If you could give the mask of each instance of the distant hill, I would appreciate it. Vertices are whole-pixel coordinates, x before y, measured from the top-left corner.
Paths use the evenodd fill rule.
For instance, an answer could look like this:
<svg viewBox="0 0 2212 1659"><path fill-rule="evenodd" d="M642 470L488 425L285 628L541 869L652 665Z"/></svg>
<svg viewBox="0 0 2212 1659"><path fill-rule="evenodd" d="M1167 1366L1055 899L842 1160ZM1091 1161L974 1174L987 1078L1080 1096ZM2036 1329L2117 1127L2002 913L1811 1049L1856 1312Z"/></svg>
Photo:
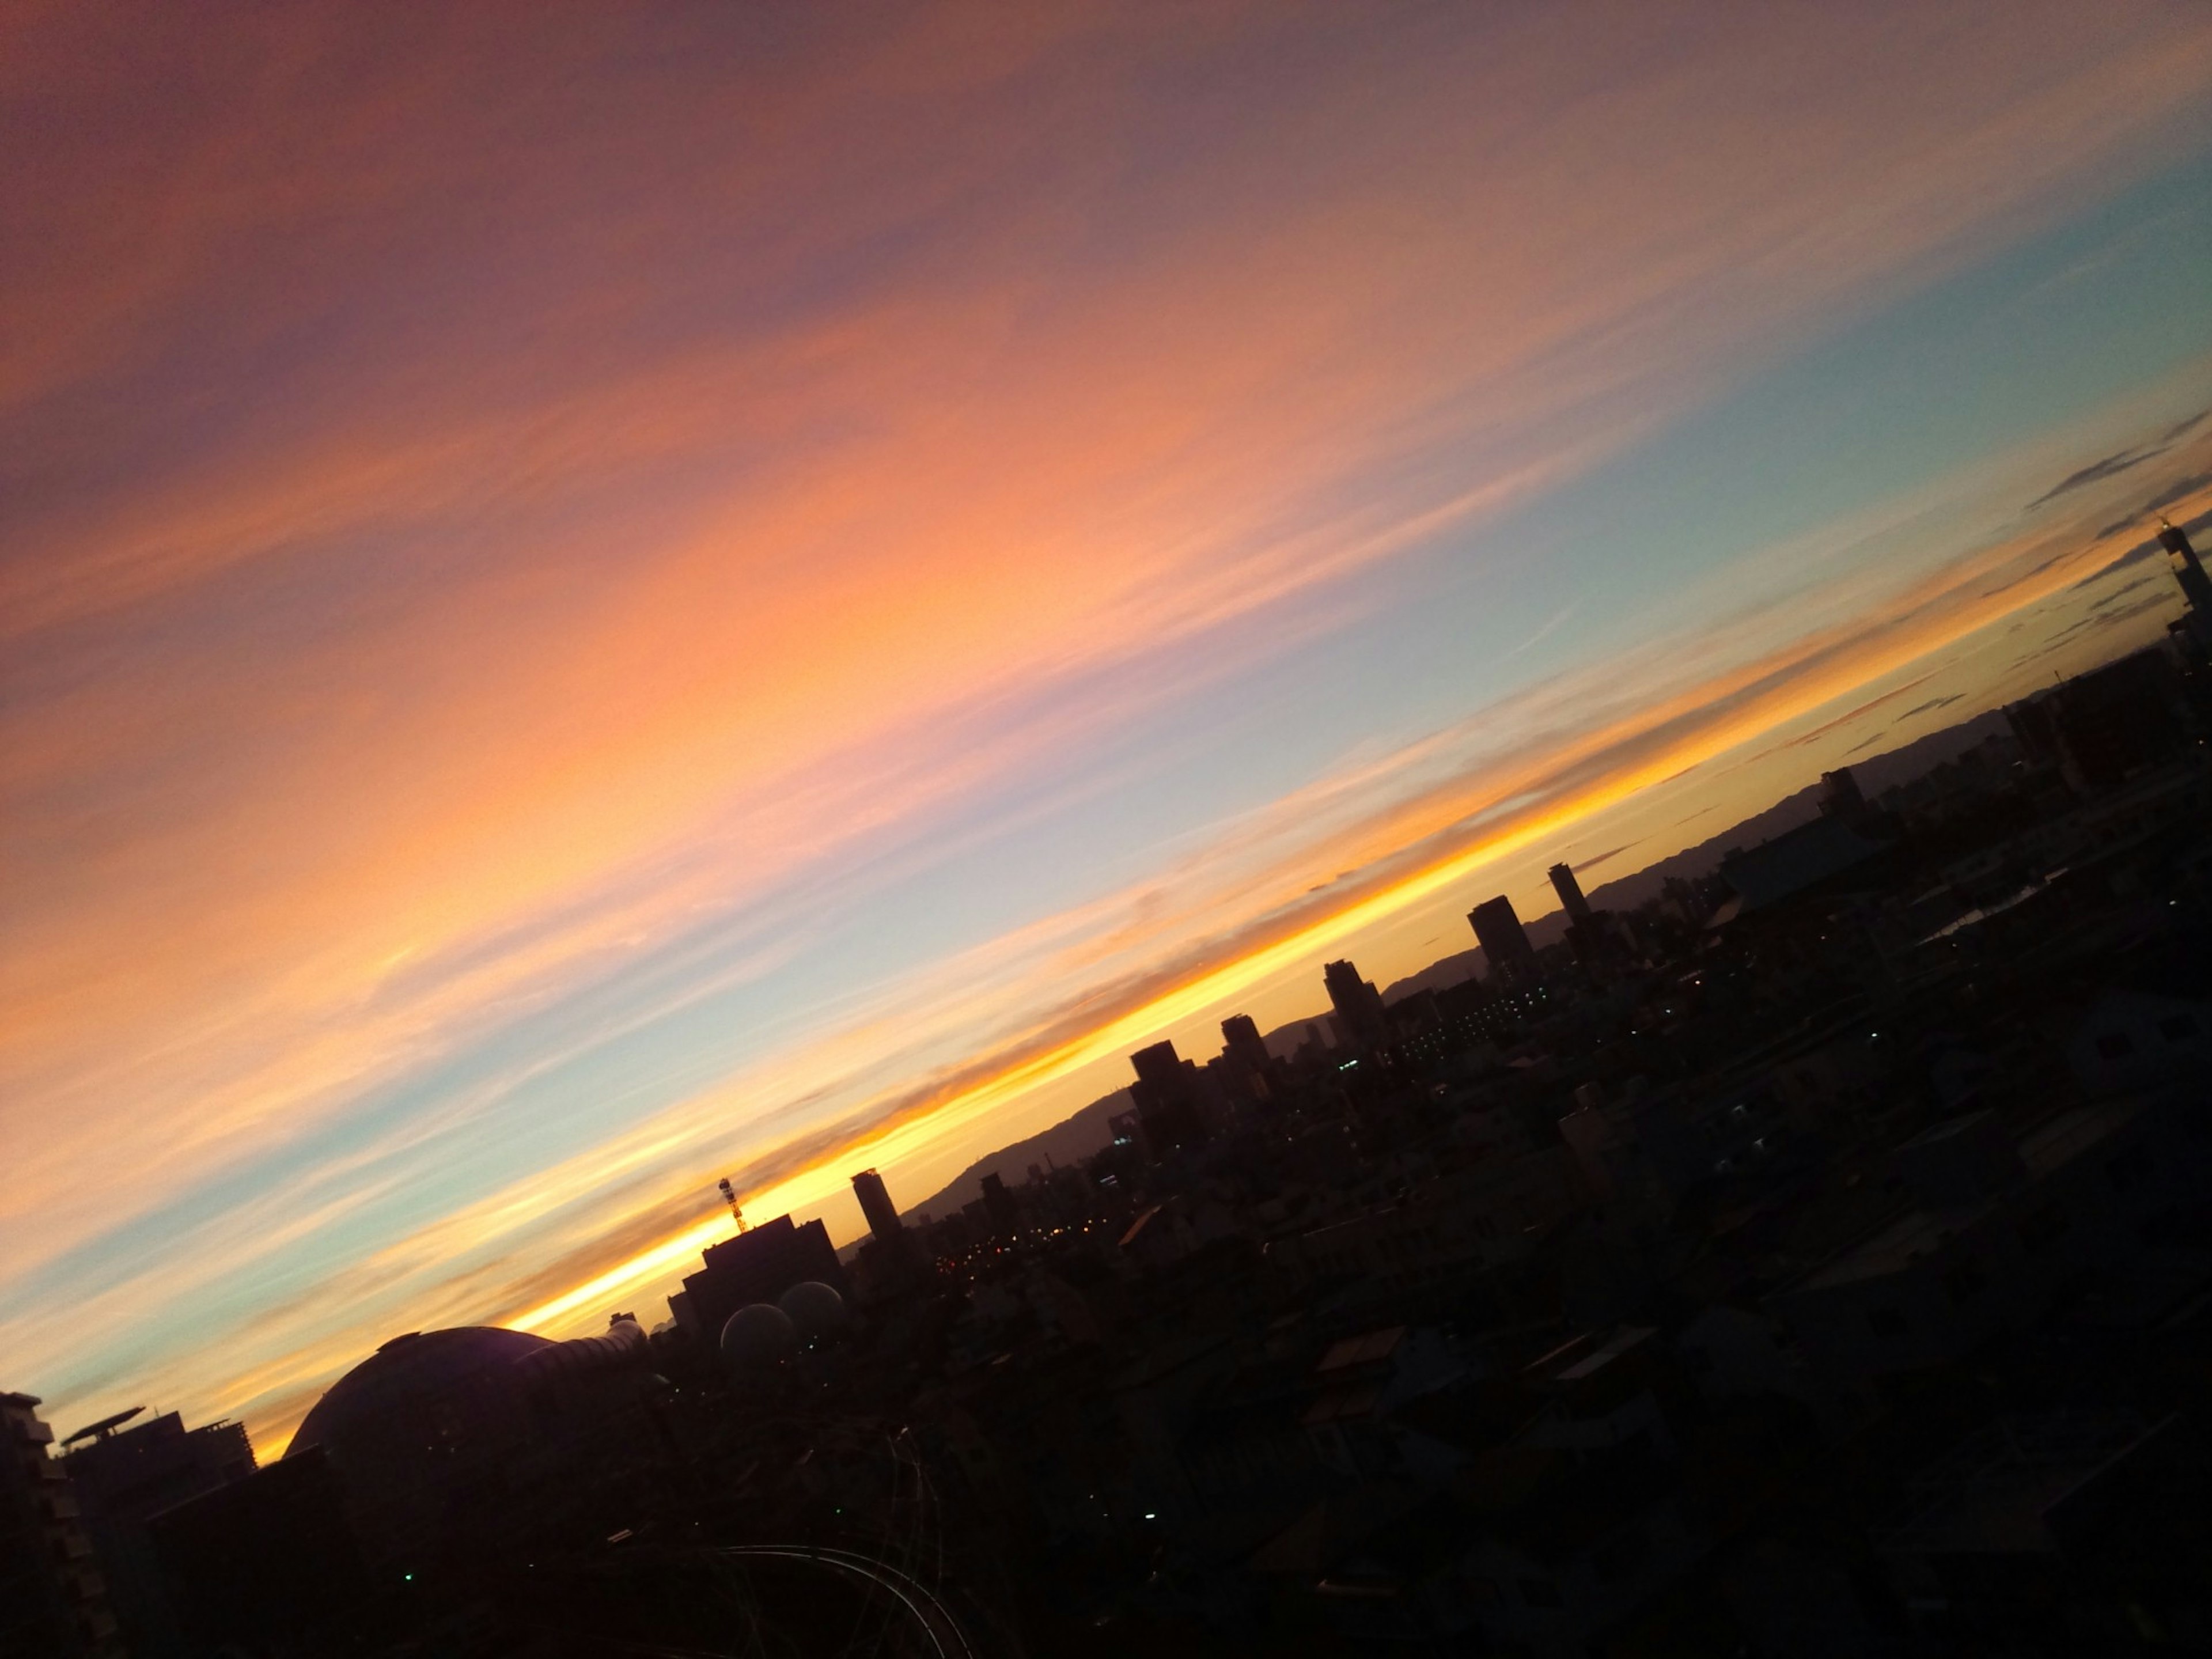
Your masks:
<svg viewBox="0 0 2212 1659"><path fill-rule="evenodd" d="M945 1188L902 1211L926 1210L937 1218L981 1197L981 1176L995 1170L1012 1186L1022 1183L1031 1164L1077 1162L1103 1148L1111 1139L1107 1120L1131 1107L1126 1088L1092 1103L1043 1132L979 1158ZM1757 845L1818 817L1818 785L1796 792L1772 806L1638 872L1588 891L1594 908L1627 911L1658 896L1668 878L1699 878L1715 871L1729 850ZM1915 779L2008 727L2000 711L1992 711L1879 756L1850 763L1855 779L1868 799ZM1483 962L1479 948L1448 955L1386 988L1383 999L1393 1003L1425 989L1441 989L1476 976ZM1326 1009L1267 1031L1263 1039L1271 1054L1287 1058L1304 1040L1308 1023L1320 1023L1327 1037ZM1532 944L1540 950L1565 936L1566 920L1563 911L1553 911L1524 924Z"/></svg>
<svg viewBox="0 0 2212 1659"><path fill-rule="evenodd" d="M1381 993L1386 1004L1393 1004L1425 990L1441 990L1477 977L1484 967L1484 956L1478 946L1442 957L1416 973L1392 983Z"/></svg>
<svg viewBox="0 0 2212 1659"><path fill-rule="evenodd" d="M900 1206L904 1215L923 1209L938 1218L981 1198L981 1176L996 1171L1010 1187L1024 1183L1031 1164L1063 1165L1077 1163L1104 1148L1111 1140L1109 1119L1131 1108L1129 1091L1125 1087L1090 1103L1066 1118L1036 1134L988 1154L973 1163L944 1188L915 1204Z"/></svg>
<svg viewBox="0 0 2212 1659"><path fill-rule="evenodd" d="M1628 911L1658 896L1668 878L1696 879L1713 872L1729 851L1756 846L1818 817L1818 784L1808 787L1706 840L1632 874L1587 892L1594 908ZM2001 711L1995 710L1925 736L1897 750L1849 764L1863 795L1869 799L1916 779L1990 738L2009 731ZM1540 947L1551 939L1536 936L1537 927L1549 923L1551 937L1564 936L1565 915L1556 912L1529 927L1532 940Z"/></svg>

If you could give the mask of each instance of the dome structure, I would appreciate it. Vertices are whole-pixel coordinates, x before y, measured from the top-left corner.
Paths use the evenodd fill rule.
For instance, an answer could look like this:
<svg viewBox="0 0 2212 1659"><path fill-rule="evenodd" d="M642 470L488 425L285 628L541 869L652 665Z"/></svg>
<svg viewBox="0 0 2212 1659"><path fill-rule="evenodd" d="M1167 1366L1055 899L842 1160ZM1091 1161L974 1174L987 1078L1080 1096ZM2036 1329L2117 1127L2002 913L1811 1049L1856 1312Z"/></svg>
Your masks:
<svg viewBox="0 0 2212 1659"><path fill-rule="evenodd" d="M844 1298L831 1285L809 1280L792 1285L778 1298L777 1307L790 1319L799 1339L811 1343L842 1330L849 1323L849 1315Z"/></svg>
<svg viewBox="0 0 2212 1659"><path fill-rule="evenodd" d="M434 1412L446 1420L443 1437L449 1438L469 1420L497 1414L512 1393L502 1386L506 1369L520 1358L555 1346L550 1340L527 1333L491 1327L463 1327L392 1338L331 1387L302 1421L286 1451L287 1457L320 1445L339 1466L376 1454L377 1444L397 1431L410 1441L416 1438L415 1420Z"/></svg>
<svg viewBox="0 0 2212 1659"><path fill-rule="evenodd" d="M719 1347L726 1360L742 1370L757 1370L775 1364L788 1356L797 1346L797 1332L791 1317L774 1304L757 1303L742 1307L730 1316L720 1334Z"/></svg>
<svg viewBox="0 0 2212 1659"><path fill-rule="evenodd" d="M516 1494L581 1475L606 1438L611 1411L641 1376L649 1346L635 1321L619 1316L603 1334L562 1342L511 1329L473 1326L412 1334L393 1339L333 1384L302 1421L284 1455L322 1455L337 1477L362 1545L388 1563L418 1561L445 1550L480 1546L497 1531L526 1523L539 1506L516 1501Z"/></svg>

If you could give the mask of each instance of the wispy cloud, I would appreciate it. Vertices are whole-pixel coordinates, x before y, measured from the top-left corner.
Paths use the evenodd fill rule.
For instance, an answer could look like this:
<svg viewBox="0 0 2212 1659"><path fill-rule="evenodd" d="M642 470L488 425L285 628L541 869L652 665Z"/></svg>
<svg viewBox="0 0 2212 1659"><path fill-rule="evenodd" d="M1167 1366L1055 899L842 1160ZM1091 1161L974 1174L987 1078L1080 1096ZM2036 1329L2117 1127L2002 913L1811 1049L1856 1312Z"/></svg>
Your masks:
<svg viewBox="0 0 2212 1659"><path fill-rule="evenodd" d="M2040 507L2061 496L2138 467L2166 453L2164 445L2114 453L2076 471L2027 504L2031 509Z"/></svg>
<svg viewBox="0 0 2212 1659"><path fill-rule="evenodd" d="M1901 720L1911 719L1920 714L1945 708L1963 700L1965 693L1955 693L1929 700L1916 705L1898 717Z"/></svg>
<svg viewBox="0 0 2212 1659"><path fill-rule="evenodd" d="M1550 636L1571 618L1579 607L1578 602L1571 602L1562 607L1508 653L1509 659L1522 655Z"/></svg>
<svg viewBox="0 0 2212 1659"><path fill-rule="evenodd" d="M1598 867L1613 860L1629 850L1635 843L1629 843L1613 848L1585 860L1576 862L1573 866L1574 872L1578 875Z"/></svg>

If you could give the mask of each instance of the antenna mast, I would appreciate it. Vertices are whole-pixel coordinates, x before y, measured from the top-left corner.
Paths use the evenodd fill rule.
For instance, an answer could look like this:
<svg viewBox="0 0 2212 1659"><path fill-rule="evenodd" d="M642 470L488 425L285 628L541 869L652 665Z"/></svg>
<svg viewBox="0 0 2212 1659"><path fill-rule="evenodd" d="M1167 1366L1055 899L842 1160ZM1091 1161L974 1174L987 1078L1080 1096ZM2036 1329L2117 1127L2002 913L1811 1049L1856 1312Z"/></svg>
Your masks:
<svg viewBox="0 0 2212 1659"><path fill-rule="evenodd" d="M742 1233L748 1230L732 1182L726 1176L718 1182L719 1189L729 1207L738 1232Z"/></svg>

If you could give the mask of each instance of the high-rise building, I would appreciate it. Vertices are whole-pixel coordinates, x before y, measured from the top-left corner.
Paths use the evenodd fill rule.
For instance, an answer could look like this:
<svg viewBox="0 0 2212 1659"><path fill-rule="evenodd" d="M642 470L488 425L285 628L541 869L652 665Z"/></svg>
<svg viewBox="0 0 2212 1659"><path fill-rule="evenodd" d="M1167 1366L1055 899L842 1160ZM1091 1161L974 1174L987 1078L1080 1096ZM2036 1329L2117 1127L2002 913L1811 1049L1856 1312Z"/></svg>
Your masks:
<svg viewBox="0 0 2212 1659"><path fill-rule="evenodd" d="M1178 1056L1171 1041L1164 1041L1133 1053L1130 1058L1137 1079L1130 1088L1149 1153L1155 1158L1201 1142L1208 1138L1198 1097L1194 1066Z"/></svg>
<svg viewBox="0 0 2212 1659"><path fill-rule="evenodd" d="M2177 580L2191 609L2212 613L2212 575L2209 575L2185 530L2161 519L2158 539L2168 554Z"/></svg>
<svg viewBox="0 0 2212 1659"><path fill-rule="evenodd" d="M1866 810L1866 803L1856 781L1848 766L1821 774L1819 811L1824 816L1849 821L1863 815Z"/></svg>
<svg viewBox="0 0 2212 1659"><path fill-rule="evenodd" d="M1225 1052L1250 1071L1264 1073L1271 1064L1271 1057L1255 1020L1249 1015L1237 1014L1225 1018L1221 1024Z"/></svg>
<svg viewBox="0 0 2212 1659"><path fill-rule="evenodd" d="M1352 962L1340 959L1324 965L1324 984L1338 1019L1340 1031L1348 1045L1365 1051L1385 1047L1389 1041L1388 1020L1382 1000L1376 987L1361 977Z"/></svg>
<svg viewBox="0 0 2212 1659"><path fill-rule="evenodd" d="M1468 917L1484 953L1491 975L1509 986L1531 983L1540 975L1536 954L1508 896L1500 895L1477 905Z"/></svg>
<svg viewBox="0 0 2212 1659"><path fill-rule="evenodd" d="M1182 1062L1171 1041L1164 1041L1132 1053L1130 1060L1138 1082L1157 1089L1171 1084L1179 1074Z"/></svg>
<svg viewBox="0 0 2212 1659"><path fill-rule="evenodd" d="M88 1538L78 1518L77 1504L63 1463L47 1455L53 1432L38 1415L39 1398L24 1394L0 1393L0 1653L64 1659L112 1659L120 1653L117 1625Z"/></svg>
<svg viewBox="0 0 2212 1659"><path fill-rule="evenodd" d="M2183 749L2186 737L2176 707L2185 695L2179 674L2163 647L2136 652L2005 708L2005 714L2023 750L2033 759L2056 764L2069 787L2083 794L2109 789L2136 770L2162 763Z"/></svg>
<svg viewBox="0 0 2212 1659"><path fill-rule="evenodd" d="M1549 878L1566 914L1575 922L1587 921L1592 915L1591 908L1582 891L1571 865L1561 861L1550 867Z"/></svg>
<svg viewBox="0 0 2212 1659"><path fill-rule="evenodd" d="M2161 517L2158 539L2169 556L2171 567L2189 607L2186 616L2172 623L2172 631L2185 651L2191 651L2201 660L2212 648L2212 576L2208 574L2185 531Z"/></svg>
<svg viewBox="0 0 2212 1659"><path fill-rule="evenodd" d="M134 1655L169 1651L181 1639L148 1529L154 1516L209 1492L248 1477L257 1465L244 1425L223 1420L188 1431L174 1411L134 1422L142 1411L135 1409L100 1421L68 1437L62 1458L107 1586L109 1599L126 1645Z"/></svg>
<svg viewBox="0 0 2212 1659"><path fill-rule="evenodd" d="M861 1210L874 1238L887 1248L894 1248L904 1231L897 1210L889 1195L884 1182L874 1169L869 1169L856 1174L850 1178Z"/></svg>
<svg viewBox="0 0 2212 1659"><path fill-rule="evenodd" d="M1571 865L1563 862L1553 865L1548 872L1553 885L1569 919L1566 937L1578 963L1586 969L1602 975L1624 964L1629 953L1623 924L1609 912L1595 910L1582 891Z"/></svg>
<svg viewBox="0 0 2212 1659"><path fill-rule="evenodd" d="M1254 1019L1243 1014L1225 1018L1221 1025L1224 1043L1221 1054L1207 1068L1221 1079L1226 1094L1249 1104L1273 1099L1274 1064Z"/></svg>
<svg viewBox="0 0 2212 1659"><path fill-rule="evenodd" d="M980 1181L981 1200L993 1234L1000 1238L1012 1238L1019 1231L1019 1217L1017 1201L998 1173L993 1170L982 1176Z"/></svg>

